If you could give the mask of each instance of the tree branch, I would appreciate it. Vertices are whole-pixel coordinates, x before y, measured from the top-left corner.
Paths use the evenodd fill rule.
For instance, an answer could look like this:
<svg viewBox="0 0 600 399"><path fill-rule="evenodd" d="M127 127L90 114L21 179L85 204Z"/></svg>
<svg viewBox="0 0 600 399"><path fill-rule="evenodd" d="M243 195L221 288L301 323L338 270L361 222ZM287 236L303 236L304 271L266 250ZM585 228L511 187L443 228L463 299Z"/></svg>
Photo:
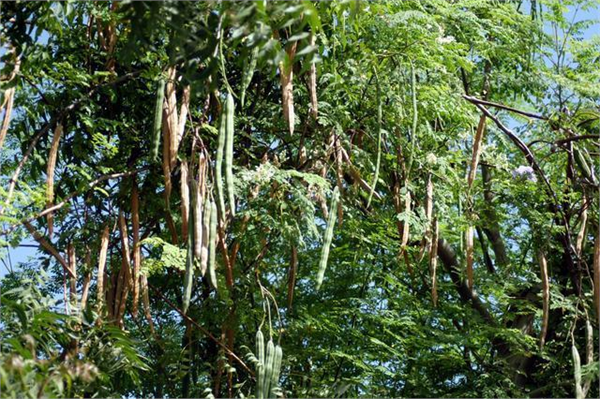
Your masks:
<svg viewBox="0 0 600 399"><path fill-rule="evenodd" d="M521 110L501 104L484 100L472 96L466 95L462 95L466 100L476 105L483 105L503 109L515 113L532 118L542 120L547 120L550 119L545 116Z"/></svg>
<svg viewBox="0 0 600 399"><path fill-rule="evenodd" d="M547 193L553 201L550 205L550 209L556 216L560 218L559 222L566 231L559 234L559 238L562 243L565 253L567 266L571 273L572 281L577 293L581 294L581 285L579 277L579 258L572 243L570 230L568 220L559 202L557 197L548 180L545 174L535 159L534 155L526 144L513 132L509 129L494 115L489 110L479 103L475 103L476 107L482 111L486 116L493 120L497 126L518 148L524 155L528 163L544 183Z"/></svg>
<svg viewBox="0 0 600 399"><path fill-rule="evenodd" d="M591 139L599 139L600 135L596 134L587 134L583 135L575 136L555 141L555 144L560 146L569 142L582 140Z"/></svg>
<svg viewBox="0 0 600 399"><path fill-rule="evenodd" d="M185 314L175 305L162 294L163 293L148 282L148 286L157 294L158 294L165 303L179 314L182 318L186 320L195 326L204 334L213 341L219 346L224 349L224 351L234 359L254 378L254 372L246 365L244 361L239 358L236 354L220 341L210 333L207 329L202 326Z"/></svg>
<svg viewBox="0 0 600 399"><path fill-rule="evenodd" d="M65 116L72 111L78 108L82 102L89 99L92 94L104 87L117 84L130 79L135 76L141 73L141 71L137 71L125 75L110 82L98 85L90 90L87 94L78 99L62 110L59 114L54 117L34 136L12 176L9 182L9 188L4 206L0 210L0 216L2 216L7 206L10 205L14 192L15 187L20 173L40 138L44 135Z"/></svg>
<svg viewBox="0 0 600 399"><path fill-rule="evenodd" d="M60 209L64 206L71 200L83 192L75 191L68 195L65 199L51 207L47 208L41 212L35 215L22 220L9 228L0 232L0 236L9 234L18 226L22 224L26 225L34 220ZM102 182L107 180L131 176L148 169L150 167L145 167L136 170L125 172L109 174L103 175L89 183L86 192L93 188Z"/></svg>
<svg viewBox="0 0 600 399"><path fill-rule="evenodd" d="M64 258L60 254L53 245L49 242L32 226L30 222L24 221L23 223L27 229L32 235L33 237L40 245L43 248L49 253L60 263L63 268L71 278L76 278L73 272Z"/></svg>
<svg viewBox="0 0 600 399"><path fill-rule="evenodd" d="M451 279L455 286L462 300L466 302L470 302L472 306L481 316L484 320L492 326L496 326L497 324L496 320L481 301L475 291L469 288L466 281L461 278L458 261L455 252L443 238L438 239L438 249L437 254L441 260L445 268L450 275Z"/></svg>

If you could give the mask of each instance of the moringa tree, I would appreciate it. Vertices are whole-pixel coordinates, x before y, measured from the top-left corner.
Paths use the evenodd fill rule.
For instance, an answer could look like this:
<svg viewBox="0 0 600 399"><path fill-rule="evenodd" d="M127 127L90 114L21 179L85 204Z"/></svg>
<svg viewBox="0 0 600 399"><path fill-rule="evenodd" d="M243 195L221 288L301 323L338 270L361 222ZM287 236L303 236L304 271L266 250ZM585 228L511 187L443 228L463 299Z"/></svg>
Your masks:
<svg viewBox="0 0 600 399"><path fill-rule="evenodd" d="M600 312L599 166L600 94L598 37L588 37L592 22L578 16L599 10L595 1L422 1L102 2L14 2L1 4L3 43L0 218L4 246L16 246L27 236L39 244L38 259L3 277L2 390L16 396L105 395L171 397L229 396L284 397L535 397L598 396L597 330ZM70 327L52 338L40 334L41 298L59 303L46 323L54 329L63 319ZM88 351L97 341L122 351ZM25 393L25 376L37 389ZM83 375L78 358L94 373ZM44 271L48 279L30 279Z"/></svg>

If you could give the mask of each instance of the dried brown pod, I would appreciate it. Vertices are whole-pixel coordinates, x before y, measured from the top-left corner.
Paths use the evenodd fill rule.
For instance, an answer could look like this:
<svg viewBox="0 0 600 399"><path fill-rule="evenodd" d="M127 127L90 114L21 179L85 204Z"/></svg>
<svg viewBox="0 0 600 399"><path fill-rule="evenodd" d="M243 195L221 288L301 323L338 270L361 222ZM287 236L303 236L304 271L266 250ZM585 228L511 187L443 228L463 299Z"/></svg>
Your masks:
<svg viewBox="0 0 600 399"><path fill-rule="evenodd" d="M433 216L433 195L434 187L431 174L429 174L426 189L425 213L428 224L430 224Z"/></svg>
<svg viewBox="0 0 600 399"><path fill-rule="evenodd" d="M100 249L98 261L97 293L97 307L100 312L103 306L105 289L104 288L104 273L107 257L109 241L110 229L108 222L104 228L102 233L100 245Z"/></svg>
<svg viewBox="0 0 600 399"><path fill-rule="evenodd" d="M327 220L329 217L329 212L327 204L325 199L323 195L318 193L315 196L315 197L319 204L320 205L324 220Z"/></svg>
<svg viewBox="0 0 600 399"><path fill-rule="evenodd" d="M4 101L0 109L6 107L3 120L0 129L0 149L3 147L3 143L9 128L12 112L14 105L15 86L5 89L3 99ZM20 59L16 54L16 49L11 48L11 52L14 52L15 61L13 70L8 80L9 81L13 80L19 72L20 68Z"/></svg>
<svg viewBox="0 0 600 399"><path fill-rule="evenodd" d="M185 242L187 241L188 233L188 227L190 208L190 197L189 182L188 163L185 159L181 162L180 169L181 172L180 177L181 203L181 221L182 219L181 231L182 241Z"/></svg>
<svg viewBox="0 0 600 399"><path fill-rule="evenodd" d="M203 214L202 217L202 229L201 231L202 235L201 250L200 263L202 275L204 275L208 267L209 263L209 256L210 234L211 213L212 211L210 202L207 195L203 206L202 207Z"/></svg>
<svg viewBox="0 0 600 399"><path fill-rule="evenodd" d="M0 129L0 148L2 148L10 123L13 108L15 91L14 87L7 89L4 93L4 98L6 102L6 108Z"/></svg>
<svg viewBox="0 0 600 399"><path fill-rule="evenodd" d="M312 117L316 120L318 117L318 111L317 88L317 74L316 63L312 61L309 73L309 92L311 105L310 110ZM310 45L314 47L316 43L316 37L313 32L310 37Z"/></svg>
<svg viewBox="0 0 600 399"><path fill-rule="evenodd" d="M109 277L108 273L105 273L105 279L104 277L105 282L108 282L108 286L106 290L106 308L108 312L109 319L114 322L115 318L115 305L117 293L117 285L118 277L119 273L113 271Z"/></svg>
<svg viewBox="0 0 600 399"><path fill-rule="evenodd" d="M132 229L133 270L132 285L132 294L133 298L132 311L132 315L135 319L138 313L139 295L139 277L141 265L140 231L139 210L139 197L136 178L133 178L133 184L131 198Z"/></svg>
<svg viewBox="0 0 600 399"><path fill-rule="evenodd" d="M599 231L595 241L594 250L593 264L594 284L594 298L595 308L599 324L600 322L600 227Z"/></svg>
<svg viewBox="0 0 600 399"><path fill-rule="evenodd" d="M126 221L122 211L119 213L119 221L118 221L121 239L121 267L118 278L117 285L117 294L115 297L115 318L119 326L123 327L123 318L128 295L131 287L130 256L130 251L128 235Z"/></svg>
<svg viewBox="0 0 600 399"><path fill-rule="evenodd" d="M191 87L188 85L184 87L182 94L182 100L180 108L180 111L178 119L177 136L177 148L178 148L183 138L185 131L185 127L189 110L190 99L191 93Z"/></svg>
<svg viewBox="0 0 600 399"><path fill-rule="evenodd" d="M484 114L480 118L476 133L473 144L472 158L470 168L468 175L468 188L470 189L473 183L476 173L482 149L481 145L485 129L486 118Z"/></svg>
<svg viewBox="0 0 600 399"><path fill-rule="evenodd" d="M410 225L407 220L403 222L401 245L401 251L404 252L410 238ZM405 181L405 187L406 191L404 195L404 207L403 212L411 212L411 194L408 188L408 181Z"/></svg>
<svg viewBox="0 0 600 399"><path fill-rule="evenodd" d="M150 330L153 335L155 334L154 324L151 313L149 297L148 284L146 275L142 274L140 277L140 283L142 298L143 305L145 317L149 325Z"/></svg>
<svg viewBox="0 0 600 399"><path fill-rule="evenodd" d="M81 298L80 303L81 303L80 307L83 311L86 307L89 294L89 290L91 281L91 252L89 248L87 248L85 258L85 263L86 271L83 282Z"/></svg>
<svg viewBox="0 0 600 399"><path fill-rule="evenodd" d="M579 256L581 256L585 237L587 221L587 209L584 204L583 210L581 216L581 224L580 229L577 236L576 243L576 251Z"/></svg>
<svg viewBox="0 0 600 399"><path fill-rule="evenodd" d="M432 233L432 240L431 249L429 255L430 269L432 289L432 298L433 306L436 307L438 299L437 286L437 255L438 249L439 229L437 219L434 218L433 222Z"/></svg>
<svg viewBox="0 0 600 399"><path fill-rule="evenodd" d="M296 245L291 245L291 254L289 270L288 277L288 286L287 301L288 311L292 309L292 308L296 279L298 263L298 253Z"/></svg>
<svg viewBox="0 0 600 399"><path fill-rule="evenodd" d="M58 123L55 129L48 157L46 172L46 187L47 207L51 207L54 199L54 176L61 136L62 136L63 128L62 124ZM47 214L48 234L49 238L52 238L53 232L53 213L51 212Z"/></svg>
<svg viewBox="0 0 600 399"><path fill-rule="evenodd" d="M293 64L297 46L297 42L292 42L286 48L286 59L279 64L282 95L282 105L284 118L288 124L289 131L291 135L294 133L295 115L293 93Z"/></svg>
<svg viewBox="0 0 600 399"><path fill-rule="evenodd" d="M208 228L204 217L206 212L204 197L205 199L207 181L206 177L207 171L207 158L205 152L200 152L198 159L198 183L195 179L191 179L190 189L193 201L192 209L194 221L194 257L200 260L202 274L204 277L208 263L208 255L207 251L208 245Z"/></svg>
<svg viewBox="0 0 600 399"><path fill-rule="evenodd" d="M423 259L425 253L429 253L431 245L431 225L433 213L433 195L434 187L431 174L429 174L427 183L426 188L426 195L424 208L427 226L426 228L425 235L422 246L419 256L419 262Z"/></svg>
<svg viewBox="0 0 600 399"><path fill-rule="evenodd" d="M179 242L177 232L170 209L170 199L172 191L172 186L171 173L172 169L170 165L171 143L171 138L167 110L167 101L165 98L165 105L163 109L164 116L162 122L163 144L163 152L162 165L165 184L165 189L163 194L165 199L165 217L169 231L171 235L172 244L176 244Z"/></svg>
<svg viewBox="0 0 600 399"><path fill-rule="evenodd" d="M177 72L175 66L170 66L167 71L168 79L166 85L166 94L165 98L166 104L166 118L164 118L167 123L169 134L169 155L168 160L170 169L173 170L177 162L178 142L178 131L179 125L177 109L176 86L176 82Z"/></svg>
<svg viewBox="0 0 600 399"><path fill-rule="evenodd" d="M202 219L202 201L199 188L198 183L195 179L190 179L189 183L190 183L189 191L191 192L192 210L194 233L193 242L194 258L200 259L201 255L202 242L203 238Z"/></svg>
<svg viewBox="0 0 600 399"><path fill-rule="evenodd" d="M70 298L69 299L71 305L76 306L78 301L77 300L77 266L76 253L73 245L70 241L67 247L67 251L68 257L69 267L72 273L71 274L69 281Z"/></svg>
<svg viewBox="0 0 600 399"><path fill-rule="evenodd" d="M474 280L473 270L474 252L473 242L474 234L474 229L472 226L468 226L465 233L466 253L466 262L467 266L466 270L467 278L467 285L470 290L474 289L473 288Z"/></svg>

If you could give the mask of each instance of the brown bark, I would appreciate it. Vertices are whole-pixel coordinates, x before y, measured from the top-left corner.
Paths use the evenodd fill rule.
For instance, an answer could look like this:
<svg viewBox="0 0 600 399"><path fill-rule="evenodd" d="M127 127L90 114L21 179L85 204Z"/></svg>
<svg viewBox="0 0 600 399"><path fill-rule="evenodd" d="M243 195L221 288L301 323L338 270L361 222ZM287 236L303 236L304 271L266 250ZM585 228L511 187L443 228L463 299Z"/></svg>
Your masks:
<svg viewBox="0 0 600 399"><path fill-rule="evenodd" d="M58 262L63 268L66 273L71 277L75 277L72 272L68 263L60 254L51 243L46 240L32 225L29 221L24 221L23 224L27 229L33 237L38 244L46 251L55 258Z"/></svg>

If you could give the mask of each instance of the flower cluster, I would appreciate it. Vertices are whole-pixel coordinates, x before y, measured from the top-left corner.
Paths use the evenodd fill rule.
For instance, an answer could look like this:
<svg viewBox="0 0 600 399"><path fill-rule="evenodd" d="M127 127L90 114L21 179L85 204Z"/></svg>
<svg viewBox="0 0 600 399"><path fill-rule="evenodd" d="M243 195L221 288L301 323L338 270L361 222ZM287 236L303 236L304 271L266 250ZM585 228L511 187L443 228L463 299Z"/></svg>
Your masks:
<svg viewBox="0 0 600 399"><path fill-rule="evenodd" d="M513 178L525 179L532 182L536 182L537 180L533 168L526 166L522 165L515 169L512 173Z"/></svg>

